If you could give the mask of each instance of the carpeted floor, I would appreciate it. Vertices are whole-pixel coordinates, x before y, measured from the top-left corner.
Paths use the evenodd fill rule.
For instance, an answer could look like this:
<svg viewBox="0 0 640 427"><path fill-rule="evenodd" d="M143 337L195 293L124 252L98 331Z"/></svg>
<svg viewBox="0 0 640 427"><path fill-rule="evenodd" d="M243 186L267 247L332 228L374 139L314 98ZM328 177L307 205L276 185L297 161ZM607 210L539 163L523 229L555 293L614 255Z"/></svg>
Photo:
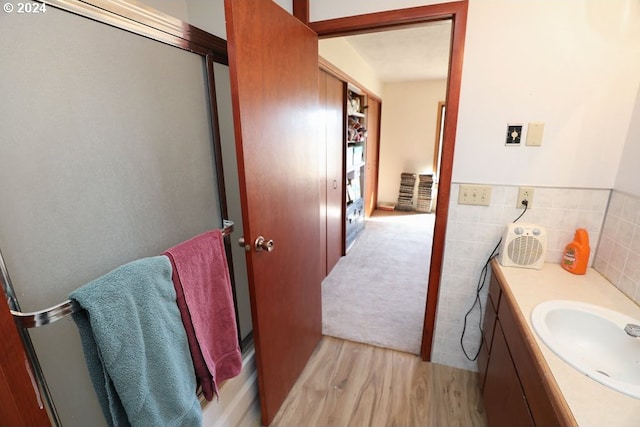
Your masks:
<svg viewBox="0 0 640 427"><path fill-rule="evenodd" d="M420 354L427 285L435 215L377 211L366 223L365 230L358 238L347 255L340 260L322 284L323 334L415 354Z"/></svg>

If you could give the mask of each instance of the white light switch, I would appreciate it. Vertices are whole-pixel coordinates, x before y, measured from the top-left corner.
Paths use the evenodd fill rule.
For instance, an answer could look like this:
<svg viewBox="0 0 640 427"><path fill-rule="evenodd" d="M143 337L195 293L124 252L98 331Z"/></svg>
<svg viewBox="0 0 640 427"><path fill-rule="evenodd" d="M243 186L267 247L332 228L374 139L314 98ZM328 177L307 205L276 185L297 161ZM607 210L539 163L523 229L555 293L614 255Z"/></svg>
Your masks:
<svg viewBox="0 0 640 427"><path fill-rule="evenodd" d="M458 204L479 205L484 206L489 206L491 197L491 186L475 185L470 185L462 184L460 186L459 193Z"/></svg>
<svg viewBox="0 0 640 427"><path fill-rule="evenodd" d="M541 146L542 142L543 135L544 129L544 123L538 122L529 122L528 125L526 144L528 146Z"/></svg>

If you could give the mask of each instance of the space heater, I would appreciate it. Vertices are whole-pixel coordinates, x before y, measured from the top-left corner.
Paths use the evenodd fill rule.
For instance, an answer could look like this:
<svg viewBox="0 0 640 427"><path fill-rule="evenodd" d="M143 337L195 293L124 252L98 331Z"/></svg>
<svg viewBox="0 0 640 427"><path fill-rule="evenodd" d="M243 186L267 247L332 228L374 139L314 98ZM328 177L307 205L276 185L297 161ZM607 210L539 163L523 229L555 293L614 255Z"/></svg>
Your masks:
<svg viewBox="0 0 640 427"><path fill-rule="evenodd" d="M542 226L534 224L516 223L507 224L502 240L502 245L499 256L499 260L500 264L506 267L516 267L536 269L541 269L544 264L547 246L547 235L546 231Z"/></svg>

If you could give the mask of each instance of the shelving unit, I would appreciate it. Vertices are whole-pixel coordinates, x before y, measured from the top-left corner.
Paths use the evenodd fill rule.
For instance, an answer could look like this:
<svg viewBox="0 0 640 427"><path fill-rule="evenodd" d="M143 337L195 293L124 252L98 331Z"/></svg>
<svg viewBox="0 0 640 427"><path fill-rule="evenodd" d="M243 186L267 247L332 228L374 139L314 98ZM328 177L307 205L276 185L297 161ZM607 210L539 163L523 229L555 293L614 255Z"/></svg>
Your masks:
<svg viewBox="0 0 640 427"><path fill-rule="evenodd" d="M345 249L348 250L364 227L364 219L365 215L363 193L365 188L366 130L366 117L364 113L366 98L357 88L348 85L346 100L347 122L347 128L345 146L346 206L345 213Z"/></svg>

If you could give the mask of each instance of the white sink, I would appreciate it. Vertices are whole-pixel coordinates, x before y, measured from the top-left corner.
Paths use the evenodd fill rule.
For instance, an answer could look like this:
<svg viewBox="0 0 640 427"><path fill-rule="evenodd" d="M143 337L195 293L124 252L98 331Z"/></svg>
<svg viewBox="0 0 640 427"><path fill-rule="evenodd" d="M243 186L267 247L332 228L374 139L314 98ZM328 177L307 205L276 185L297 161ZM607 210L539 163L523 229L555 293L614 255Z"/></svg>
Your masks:
<svg viewBox="0 0 640 427"><path fill-rule="evenodd" d="M596 381L624 394L640 399L640 339L629 336L624 330L626 324L640 324L640 320L628 316L599 306L579 302L563 300L552 300L537 305L532 312L531 317L533 328L543 342L557 355L574 368Z"/></svg>

